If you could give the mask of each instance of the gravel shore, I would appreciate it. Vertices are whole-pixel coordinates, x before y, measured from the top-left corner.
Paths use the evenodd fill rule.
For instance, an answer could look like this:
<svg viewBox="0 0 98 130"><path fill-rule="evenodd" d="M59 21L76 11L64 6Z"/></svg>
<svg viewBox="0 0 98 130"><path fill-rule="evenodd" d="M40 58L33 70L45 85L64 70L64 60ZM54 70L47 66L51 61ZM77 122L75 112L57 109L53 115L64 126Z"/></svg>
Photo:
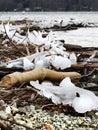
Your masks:
<svg viewBox="0 0 98 130"><path fill-rule="evenodd" d="M82 117L78 116L65 115L64 113L60 113L56 111L52 112L47 111L40 109L36 109L35 106L31 105L29 106L19 108L17 113L14 115L14 119L17 123L28 126L29 127L35 130L98 130L98 118L94 116L89 117L87 116ZM12 129L13 130L27 130L27 128L22 126L16 125L11 125ZM50 129L47 128L48 125Z"/></svg>

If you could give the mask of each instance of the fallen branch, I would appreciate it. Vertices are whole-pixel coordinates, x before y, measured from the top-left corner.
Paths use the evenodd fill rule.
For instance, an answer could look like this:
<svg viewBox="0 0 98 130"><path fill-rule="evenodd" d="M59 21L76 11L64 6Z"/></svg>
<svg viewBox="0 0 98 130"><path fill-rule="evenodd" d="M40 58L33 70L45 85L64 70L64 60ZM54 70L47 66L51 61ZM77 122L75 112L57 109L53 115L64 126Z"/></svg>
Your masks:
<svg viewBox="0 0 98 130"><path fill-rule="evenodd" d="M87 64L77 63L79 64L74 64L71 66L73 69L77 69L90 68L98 68L98 63L91 64Z"/></svg>
<svg viewBox="0 0 98 130"><path fill-rule="evenodd" d="M70 77L72 79L77 78L81 78L81 74L80 74L76 72L59 72L52 70L51 70L44 68L36 68L36 69L26 72L15 72L11 74L9 74L3 77L0 82L0 86L2 87L6 87L8 88L13 86L17 84L24 83L22 82L27 82L33 80L42 80L46 79L54 81L60 81L64 78L66 77Z"/></svg>

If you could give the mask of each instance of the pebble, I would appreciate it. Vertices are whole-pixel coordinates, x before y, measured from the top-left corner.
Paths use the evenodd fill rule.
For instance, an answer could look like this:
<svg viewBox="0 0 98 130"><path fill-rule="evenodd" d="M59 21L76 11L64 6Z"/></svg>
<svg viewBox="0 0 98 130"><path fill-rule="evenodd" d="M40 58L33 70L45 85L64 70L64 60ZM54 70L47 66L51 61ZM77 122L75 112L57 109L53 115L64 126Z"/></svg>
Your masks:
<svg viewBox="0 0 98 130"><path fill-rule="evenodd" d="M89 117L81 117L77 116L77 117L69 115L65 115L64 113L60 113L55 111L56 112L48 112L44 110L40 109L37 109L33 106L28 107L30 106L26 107L22 108L24 109L20 108L19 107L18 111L22 110L26 113L24 114L19 114L19 113L15 115L14 114L14 119L15 121L28 126L34 129L39 130L48 130L44 127L47 125L50 125L52 128L52 130L78 130L76 129L81 130L97 130L98 128L98 118L93 117L95 116ZM18 129L25 130L26 128L19 126L16 126L12 127L12 130L16 130Z"/></svg>

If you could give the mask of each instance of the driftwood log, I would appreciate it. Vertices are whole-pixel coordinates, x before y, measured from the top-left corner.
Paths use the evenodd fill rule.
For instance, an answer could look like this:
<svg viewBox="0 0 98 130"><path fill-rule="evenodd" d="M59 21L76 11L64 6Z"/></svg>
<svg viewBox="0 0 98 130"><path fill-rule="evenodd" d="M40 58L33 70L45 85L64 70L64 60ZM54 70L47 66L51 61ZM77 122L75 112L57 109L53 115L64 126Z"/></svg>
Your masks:
<svg viewBox="0 0 98 130"><path fill-rule="evenodd" d="M42 80L46 79L54 81L60 81L64 78L66 77L70 77L71 79L80 78L81 78L81 74L80 74L76 72L59 72L52 70L51 70L44 68L37 68L35 69L30 71L24 72L15 72L11 74L9 74L3 77L0 82L0 86L3 87L9 88L17 84L24 83L22 82L27 82L33 80Z"/></svg>
<svg viewBox="0 0 98 130"><path fill-rule="evenodd" d="M79 63L77 64L73 64L71 67L74 69L78 69L89 68L93 68L91 69L95 68L98 68L98 63L89 64L85 64Z"/></svg>

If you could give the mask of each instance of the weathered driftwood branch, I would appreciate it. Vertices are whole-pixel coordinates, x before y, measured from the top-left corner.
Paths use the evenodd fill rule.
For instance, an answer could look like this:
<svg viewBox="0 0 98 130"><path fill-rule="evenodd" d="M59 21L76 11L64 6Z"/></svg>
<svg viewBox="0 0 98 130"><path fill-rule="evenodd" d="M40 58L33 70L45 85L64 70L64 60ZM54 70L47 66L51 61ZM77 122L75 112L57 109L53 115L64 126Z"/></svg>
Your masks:
<svg viewBox="0 0 98 130"><path fill-rule="evenodd" d="M72 79L77 78L81 78L81 74L80 74L76 72L59 72L52 70L51 70L44 68L38 68L31 71L21 73L23 72L15 72L11 74L9 74L3 77L0 82L0 86L9 88L10 87L11 87L19 83L19 84L25 82L27 82L31 80L42 80L46 79L54 81L60 81L64 78L66 77L70 77Z"/></svg>

